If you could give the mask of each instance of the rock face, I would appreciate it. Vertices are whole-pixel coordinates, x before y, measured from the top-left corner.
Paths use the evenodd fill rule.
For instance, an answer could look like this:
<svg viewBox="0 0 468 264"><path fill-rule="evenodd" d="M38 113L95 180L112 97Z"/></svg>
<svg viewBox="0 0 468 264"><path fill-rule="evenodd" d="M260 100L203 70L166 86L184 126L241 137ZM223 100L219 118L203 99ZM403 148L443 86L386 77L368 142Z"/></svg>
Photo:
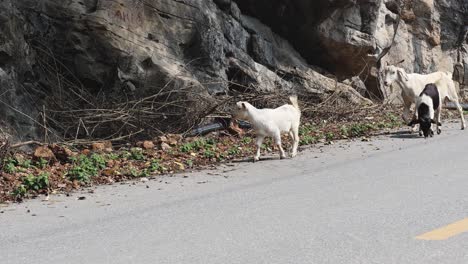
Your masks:
<svg viewBox="0 0 468 264"><path fill-rule="evenodd" d="M377 57L384 49L392 44L399 15L401 18L393 46L384 60L393 63L406 59L402 66L410 72L426 73L438 70L454 71L454 65L459 63L466 67L468 45L466 35L468 24L468 1L448 0L439 1L427 0L318 0L314 1L300 0L283 1L279 0L236 0L244 12L259 18L276 32L287 39L310 64L317 65L333 73L341 80L356 76L365 81L368 91L378 97L388 96L387 91L380 91L376 82L377 72L374 68Z"/></svg>
<svg viewBox="0 0 468 264"><path fill-rule="evenodd" d="M320 96L340 90L350 102L359 103L367 102L360 93L382 98L386 95L377 89L373 67L377 56L383 49L392 43L398 11L403 15L394 46L387 57L391 63L406 57L404 67L411 71L422 72L439 69L452 70L455 62L459 62L461 78L468 81L466 54L467 40L462 30L468 14L466 1L440 1L418 0L406 3L378 0L355 1L349 0L233 0L69 0L65 1L43 0L2 0L0 6L0 122L18 137L35 138L45 131L62 138L85 137L109 137L141 131L182 130L193 124L196 115L212 107L216 101L226 95L256 91L298 91ZM358 92L349 85L336 81L333 74L341 81L358 75L368 89L364 92L360 81ZM107 116L113 125L101 126L99 119Z"/></svg>

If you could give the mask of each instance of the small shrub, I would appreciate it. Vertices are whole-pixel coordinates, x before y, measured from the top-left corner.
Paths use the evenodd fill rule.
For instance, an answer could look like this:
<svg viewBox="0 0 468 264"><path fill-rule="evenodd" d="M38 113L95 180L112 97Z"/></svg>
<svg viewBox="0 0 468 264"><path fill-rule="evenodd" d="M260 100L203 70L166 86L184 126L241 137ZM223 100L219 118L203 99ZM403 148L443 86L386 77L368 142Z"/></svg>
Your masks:
<svg viewBox="0 0 468 264"><path fill-rule="evenodd" d="M349 137L349 132L348 128L344 125L340 128L340 130L342 137Z"/></svg>
<svg viewBox="0 0 468 264"><path fill-rule="evenodd" d="M317 138L313 136L309 135L305 135L301 137L300 138L299 144L302 145L308 145L312 144L317 143Z"/></svg>
<svg viewBox="0 0 468 264"><path fill-rule="evenodd" d="M90 181L91 177L98 175L99 170L105 168L105 161L100 155L96 154L97 156L93 154L90 158L84 155L81 155L77 157L72 159L73 164L71 169L65 175L72 180L76 180L80 182L85 182L85 183Z"/></svg>
<svg viewBox="0 0 468 264"><path fill-rule="evenodd" d="M130 152L131 154L130 158L131 157L134 160L144 160L145 158L145 156L142 149L140 148L131 148Z"/></svg>
<svg viewBox="0 0 468 264"><path fill-rule="evenodd" d="M299 130L299 134L300 136L307 135L311 133L316 131L316 127L313 125L309 123L308 123L306 124L305 124L301 126L300 126Z"/></svg>
<svg viewBox="0 0 468 264"><path fill-rule="evenodd" d="M151 160L149 168L149 171L154 172L158 171L162 168L161 167L159 163L159 161L154 159L155 160Z"/></svg>
<svg viewBox="0 0 468 264"><path fill-rule="evenodd" d="M119 157L119 155L114 153L110 153L109 155L108 153L106 158L109 160L117 160Z"/></svg>
<svg viewBox="0 0 468 264"><path fill-rule="evenodd" d="M350 126L349 130L349 134L354 137L364 136L365 135L370 131L375 128L372 124L368 123L365 123L361 124L354 124Z"/></svg>
<svg viewBox="0 0 468 264"><path fill-rule="evenodd" d="M253 139L250 137L245 137L242 139L242 143L246 144L250 144L251 143Z"/></svg>
<svg viewBox="0 0 468 264"><path fill-rule="evenodd" d="M10 158L6 158L3 164L3 171L11 174L16 172L17 171L16 166L18 165L18 161L17 163L16 159Z"/></svg>
<svg viewBox="0 0 468 264"><path fill-rule="evenodd" d="M123 151L120 155L121 158L127 159L133 156L132 155L129 151Z"/></svg>
<svg viewBox="0 0 468 264"><path fill-rule="evenodd" d="M335 138L335 134L331 132L327 132L329 133L326 133L325 138L327 141L331 141Z"/></svg>
<svg viewBox="0 0 468 264"><path fill-rule="evenodd" d="M21 198L25 196L26 196L27 192L27 191L26 187L22 184L20 185L14 189L13 194L14 195L16 199Z"/></svg>
<svg viewBox="0 0 468 264"><path fill-rule="evenodd" d="M42 169L44 169L47 165L49 162L45 159L41 158L36 162L36 166Z"/></svg>
<svg viewBox="0 0 468 264"><path fill-rule="evenodd" d="M15 173L16 171L16 166L12 163L6 163L4 167L3 165L3 170L7 173Z"/></svg>
<svg viewBox="0 0 468 264"><path fill-rule="evenodd" d="M232 156L239 155L241 153L241 149L240 151L239 146L236 145L232 147L228 150L228 155Z"/></svg>
<svg viewBox="0 0 468 264"><path fill-rule="evenodd" d="M94 153L95 154L92 154L90 158L91 160L95 165L98 169L102 169L106 168L106 159L102 155Z"/></svg>
<svg viewBox="0 0 468 264"><path fill-rule="evenodd" d="M206 158L210 159L215 157L215 155L216 155L214 151L210 149L206 149L203 154L205 158Z"/></svg>
<svg viewBox="0 0 468 264"><path fill-rule="evenodd" d="M29 174L23 179L22 184L28 190L32 190L37 191L45 189L47 189L49 185L49 174L44 172L36 176Z"/></svg>
<svg viewBox="0 0 468 264"><path fill-rule="evenodd" d="M180 147L180 151L186 153L196 151L211 149L216 145L216 141L213 139L200 139L192 142L189 142L184 144Z"/></svg>
<svg viewBox="0 0 468 264"><path fill-rule="evenodd" d="M22 162L18 162L18 165L22 167L22 168L29 169L32 165L32 161L28 159L24 159Z"/></svg>

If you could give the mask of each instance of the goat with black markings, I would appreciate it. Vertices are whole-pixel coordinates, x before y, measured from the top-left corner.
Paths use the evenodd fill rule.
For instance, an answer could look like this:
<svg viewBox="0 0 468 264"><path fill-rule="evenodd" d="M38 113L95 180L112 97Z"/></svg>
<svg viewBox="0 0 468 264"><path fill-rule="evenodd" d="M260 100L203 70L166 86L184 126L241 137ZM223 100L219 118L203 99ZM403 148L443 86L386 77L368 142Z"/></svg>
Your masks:
<svg viewBox="0 0 468 264"><path fill-rule="evenodd" d="M413 103L415 103L426 84L432 83L436 83L441 103L442 103L447 99L455 104L460 115L461 123L461 130L465 129L466 126L462 108L459 102L459 99L455 85L452 79L452 74L449 72L443 72L439 71L428 74L421 74L411 73L407 74L404 69L391 65L387 64L384 68L383 73L384 84L387 86L391 86L394 82L398 83L402 90L402 95L404 106L403 119L406 121L411 112L410 109Z"/></svg>
<svg viewBox="0 0 468 264"><path fill-rule="evenodd" d="M433 83L429 83L431 84L427 84L419 96L416 101L416 106L414 115L412 121L407 125L412 126L416 124L420 124L420 129L424 135L424 138L431 137L435 134L431 128L432 124L436 124L437 132L439 135L441 132L440 126L441 126L440 120L441 100L440 94L437 85ZM433 119L436 118L436 120Z"/></svg>

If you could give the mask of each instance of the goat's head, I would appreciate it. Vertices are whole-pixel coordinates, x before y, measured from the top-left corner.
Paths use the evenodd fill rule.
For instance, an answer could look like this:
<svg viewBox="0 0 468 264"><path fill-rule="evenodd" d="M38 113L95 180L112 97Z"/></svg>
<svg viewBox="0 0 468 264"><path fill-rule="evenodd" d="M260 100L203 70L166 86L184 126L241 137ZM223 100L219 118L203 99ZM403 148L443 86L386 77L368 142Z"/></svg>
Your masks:
<svg viewBox="0 0 468 264"><path fill-rule="evenodd" d="M398 81L404 82L408 81L408 77L404 69L397 67L393 65L389 65L388 62L387 62L383 70L383 74L384 84L385 86L389 86L393 84L393 82Z"/></svg>
<svg viewBox="0 0 468 264"><path fill-rule="evenodd" d="M425 138L430 137L431 137L435 134L434 133L431 127L432 127L432 124L436 124L436 121L429 116L427 115L422 116L418 117L420 118L414 119L407 125L409 126L413 126L417 124L421 125L420 126L421 131L422 131ZM441 125L440 122L439 125Z"/></svg>
<svg viewBox="0 0 468 264"><path fill-rule="evenodd" d="M249 103L248 102L240 101L236 103L236 106L234 111L233 116L235 119L245 120L248 119L248 107Z"/></svg>

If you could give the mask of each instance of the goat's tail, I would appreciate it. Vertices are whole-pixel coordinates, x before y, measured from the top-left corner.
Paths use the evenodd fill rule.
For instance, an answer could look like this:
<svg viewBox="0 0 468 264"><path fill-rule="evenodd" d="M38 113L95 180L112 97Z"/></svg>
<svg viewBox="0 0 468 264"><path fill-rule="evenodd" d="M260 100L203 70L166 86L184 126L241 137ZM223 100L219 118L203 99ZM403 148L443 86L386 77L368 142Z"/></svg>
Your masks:
<svg viewBox="0 0 468 264"><path fill-rule="evenodd" d="M300 108L298 103L298 99L297 95L292 95L294 96L290 96L289 98L293 106L294 107L298 110L300 111Z"/></svg>

